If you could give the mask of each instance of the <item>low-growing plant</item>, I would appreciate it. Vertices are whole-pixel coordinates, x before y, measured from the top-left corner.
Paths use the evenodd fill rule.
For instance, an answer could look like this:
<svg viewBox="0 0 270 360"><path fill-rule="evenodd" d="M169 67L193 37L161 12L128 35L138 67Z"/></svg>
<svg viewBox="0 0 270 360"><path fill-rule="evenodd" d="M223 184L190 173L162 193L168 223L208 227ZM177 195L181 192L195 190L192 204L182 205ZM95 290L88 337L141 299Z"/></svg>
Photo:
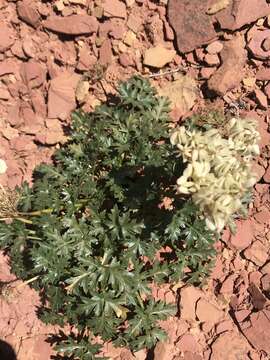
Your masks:
<svg viewBox="0 0 270 360"><path fill-rule="evenodd" d="M151 284L175 283L181 280L199 284L208 272L215 253L214 247L215 233L208 229L200 209L190 199L176 194L175 183L186 167L178 152L170 142L169 113L170 109L168 99L157 96L156 92L145 79L135 77L120 85L119 96L110 103L99 107L92 113L75 112L73 116L69 141L56 153L53 165L41 165L35 170L33 187L25 183L14 193L2 189L1 198L6 199L1 210L1 219L10 221L0 222L0 244L10 253L12 268L17 276L30 283L42 293L44 305L40 312L44 322L62 326L68 323L76 329L74 333L60 338L57 350L65 356L81 360L96 359L101 346L91 342L92 336L100 336L103 341L112 340L116 346L127 346L134 351L153 347L158 340L163 340L165 335L158 322L176 313L175 307L154 299L151 290Z"/></svg>

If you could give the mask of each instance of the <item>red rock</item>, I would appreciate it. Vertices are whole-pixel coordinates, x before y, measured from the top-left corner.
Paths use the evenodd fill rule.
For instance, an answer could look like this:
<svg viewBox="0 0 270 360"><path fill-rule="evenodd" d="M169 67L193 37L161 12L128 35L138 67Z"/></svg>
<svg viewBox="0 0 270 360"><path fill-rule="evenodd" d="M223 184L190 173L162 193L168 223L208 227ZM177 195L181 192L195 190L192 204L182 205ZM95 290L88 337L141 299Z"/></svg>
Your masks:
<svg viewBox="0 0 270 360"><path fill-rule="evenodd" d="M197 61L202 62L204 61L204 58L206 54L205 53L204 49L200 48L198 48L195 50L195 54Z"/></svg>
<svg viewBox="0 0 270 360"><path fill-rule="evenodd" d="M129 54L124 53L119 55L119 61L121 65L125 67L132 66L134 65L134 61L133 60Z"/></svg>
<svg viewBox="0 0 270 360"><path fill-rule="evenodd" d="M247 354L250 348L247 342L244 337L240 335L236 332L231 332L227 332L222 334L215 340L211 346L212 350L211 357L210 355L210 360L225 360L248 359Z"/></svg>
<svg viewBox="0 0 270 360"><path fill-rule="evenodd" d="M231 275L229 275L223 282L219 292L221 293L219 294L232 294L233 292L234 287L234 283L236 279L237 275L235 274Z"/></svg>
<svg viewBox="0 0 270 360"><path fill-rule="evenodd" d="M219 65L220 62L219 57L217 54L206 54L204 58L204 61L210 66L215 66Z"/></svg>
<svg viewBox="0 0 270 360"><path fill-rule="evenodd" d="M263 177L263 178L266 183L270 183L270 165L268 165L268 167Z"/></svg>
<svg viewBox="0 0 270 360"><path fill-rule="evenodd" d="M253 242L250 247L245 250L244 253L245 258L251 261L255 264L259 266L263 266L267 260L268 258L267 249L261 242L257 240L258 241Z"/></svg>
<svg viewBox="0 0 270 360"><path fill-rule="evenodd" d="M175 0L170 0L168 4L168 16L169 22L175 31L178 50L182 53L190 52L196 48L208 43L217 37L210 17L206 13L208 6L208 0L181 0L183 1Z"/></svg>
<svg viewBox="0 0 270 360"><path fill-rule="evenodd" d="M268 81L270 80L270 68L268 68L262 67L264 68L260 68L256 73L256 78L257 80Z"/></svg>
<svg viewBox="0 0 270 360"><path fill-rule="evenodd" d="M270 214L269 210L265 207L261 208L261 211L257 212L254 216L255 220L262 224L266 224L264 225L270 224ZM260 210L259 208L258 210Z"/></svg>
<svg viewBox="0 0 270 360"><path fill-rule="evenodd" d="M264 92L268 99L270 100L270 84L269 83L265 86L264 91Z"/></svg>
<svg viewBox="0 0 270 360"><path fill-rule="evenodd" d="M223 311L219 309L205 299L201 298L202 299L199 299L196 305L196 315L200 322L218 323L224 316L224 315Z"/></svg>
<svg viewBox="0 0 270 360"><path fill-rule="evenodd" d="M97 62L97 58L93 55L92 56L91 51L89 47L85 44L80 48L79 53L79 59L76 68L81 71L87 71L91 69L95 64Z"/></svg>
<svg viewBox="0 0 270 360"><path fill-rule="evenodd" d="M231 235L229 242L235 248L241 250L247 248L251 243L254 237L253 230L252 222L248 220L244 221L237 221L236 223L237 227L237 231L235 235Z"/></svg>
<svg viewBox="0 0 270 360"><path fill-rule="evenodd" d="M200 77L203 79L208 79L215 73L216 69L217 68L211 67L203 67L202 69L201 67L200 73Z"/></svg>
<svg viewBox="0 0 270 360"><path fill-rule="evenodd" d="M52 16L43 22L43 26L47 29L59 33L76 36L77 35L90 34L98 31L98 23L96 18L92 16L86 15L73 15L62 18L58 16Z"/></svg>
<svg viewBox="0 0 270 360"><path fill-rule="evenodd" d="M270 290L270 274L265 274L261 279L261 284L264 291L269 292Z"/></svg>
<svg viewBox="0 0 270 360"><path fill-rule="evenodd" d="M262 267L260 271L261 271L262 274L270 274L270 262L267 263Z"/></svg>
<svg viewBox="0 0 270 360"><path fill-rule="evenodd" d="M196 318L195 309L196 303L201 296L203 296L203 292L196 288L192 286L186 286L181 289L180 294L181 298L180 299L180 303L181 319L191 319L195 320Z"/></svg>
<svg viewBox="0 0 270 360"><path fill-rule="evenodd" d="M4 87L0 87L0 99L3 100L9 100L10 98L10 94L8 90L9 89L7 89Z"/></svg>
<svg viewBox="0 0 270 360"><path fill-rule="evenodd" d="M112 61L113 52L112 51L111 41L108 39L106 39L102 44L99 51L99 62L101 65L105 65L105 66L109 65Z"/></svg>
<svg viewBox="0 0 270 360"><path fill-rule="evenodd" d="M242 330L244 334L252 345L255 348L259 351L263 351L268 354L270 353L270 344L269 340L270 336L270 316L269 311L263 310L256 313L252 313L250 316L251 326L246 328L245 329L244 325Z"/></svg>
<svg viewBox="0 0 270 360"><path fill-rule="evenodd" d="M126 7L124 3L119 0L104 0L104 3L103 1L102 6L104 10L104 15L108 17L115 17L126 18L127 14L126 11Z"/></svg>
<svg viewBox="0 0 270 360"><path fill-rule="evenodd" d="M266 95L259 89L258 88L254 90L254 93L258 104L261 108L265 110L266 109L267 109L268 104Z"/></svg>
<svg viewBox="0 0 270 360"><path fill-rule="evenodd" d="M193 335L189 334L184 334L176 344L176 345L180 350L184 352L187 351L194 353L198 352L200 351L200 347L198 343L196 341Z"/></svg>
<svg viewBox="0 0 270 360"><path fill-rule="evenodd" d="M249 273L249 282L252 283L253 283L258 286L260 285L260 280L262 276L261 272L257 271L251 271L253 272Z"/></svg>
<svg viewBox="0 0 270 360"><path fill-rule="evenodd" d="M164 22L164 28L165 36L166 40L171 41L175 40L174 39L174 32L170 25L169 24L166 20L162 21Z"/></svg>
<svg viewBox="0 0 270 360"><path fill-rule="evenodd" d="M216 54L221 52L223 48L223 43L219 41L215 41L211 43L206 47L206 49L207 53L212 54Z"/></svg>
<svg viewBox="0 0 270 360"><path fill-rule="evenodd" d="M34 58L36 56L37 52L38 51L36 46L32 39L28 37L27 37L23 40L22 45L22 49L24 53L27 57Z"/></svg>
<svg viewBox="0 0 270 360"><path fill-rule="evenodd" d="M111 26L111 27L109 31L109 35L113 38L118 40L122 40L123 39L126 32L126 28L124 23L123 20L117 18L113 18L110 20Z"/></svg>
<svg viewBox="0 0 270 360"><path fill-rule="evenodd" d="M242 322L250 315L251 311L246 309L241 310L237 311L234 314L235 317L238 323L241 323Z"/></svg>
<svg viewBox="0 0 270 360"><path fill-rule="evenodd" d="M6 59L1 62L0 63L0 76L7 75L5 74L17 73L17 67L18 69L17 62L13 59Z"/></svg>
<svg viewBox="0 0 270 360"><path fill-rule="evenodd" d="M29 0L22 0L24 1L19 1L17 4L17 10L19 18L23 21L35 28L37 28L39 25L40 21L40 17L38 12L33 5L35 4Z"/></svg>
<svg viewBox="0 0 270 360"><path fill-rule="evenodd" d="M270 8L269 4L267 4L265 0L232 0L226 8L215 15L222 29L236 30L241 28L245 25L255 22L258 19L266 16L270 14Z"/></svg>
<svg viewBox="0 0 270 360"><path fill-rule="evenodd" d="M263 176L264 176L265 172L265 168L263 166L256 162L254 162L252 166L252 170L256 176L257 181L260 181Z"/></svg>
<svg viewBox="0 0 270 360"><path fill-rule="evenodd" d="M44 97L40 91L38 90L36 90L31 93L31 102L34 110L36 114L37 114L43 118L46 118L47 114L47 108Z"/></svg>
<svg viewBox="0 0 270 360"><path fill-rule="evenodd" d="M57 118L62 120L66 120L72 110L74 110L76 106L75 96L75 92L80 76L74 73L65 72L51 80L48 95L48 118L52 119Z"/></svg>
<svg viewBox="0 0 270 360"><path fill-rule="evenodd" d="M250 32L250 39L247 44L247 48L252 52L253 56L257 58L262 60L267 59L270 57L270 50L265 50L262 45L265 40L270 37L270 29L266 29L262 31L260 29L256 29L255 27L256 31L255 32L252 28ZM252 34L251 32L252 29Z"/></svg>
<svg viewBox="0 0 270 360"><path fill-rule="evenodd" d="M18 40L16 40L14 44L12 46L10 50L11 50L12 54L19 58L19 59L23 59L25 60L27 58L22 48L22 43L20 39Z"/></svg>
<svg viewBox="0 0 270 360"><path fill-rule="evenodd" d="M139 16L135 13L131 13L128 18L127 23L127 27L135 33L137 33L142 25L142 20L140 16Z"/></svg>
<svg viewBox="0 0 270 360"><path fill-rule="evenodd" d="M225 320L216 325L216 330L215 328L216 334L219 334L224 332L227 331L232 331L234 329L234 325L232 321L230 320Z"/></svg>
<svg viewBox="0 0 270 360"><path fill-rule="evenodd" d="M15 41L15 32L12 28L2 21L0 21L0 53L3 52L4 52L10 48L13 44Z"/></svg>
<svg viewBox="0 0 270 360"><path fill-rule="evenodd" d="M251 301L253 305L256 310L262 310L264 307L267 301L267 299L262 293L258 287L253 283L252 282L248 288L248 292L249 292L251 297Z"/></svg>
<svg viewBox="0 0 270 360"><path fill-rule="evenodd" d="M246 61L247 55L245 48L245 44L244 39L240 36L238 36L224 44L224 49L220 52L221 60L222 65L219 68L212 76L208 82L208 88L213 91L220 95L224 95L227 91L231 90L239 85L244 75L243 72L243 68Z"/></svg>
<svg viewBox="0 0 270 360"><path fill-rule="evenodd" d="M39 63L34 61L30 61L26 63L22 63L20 70L20 72L22 79L27 86L32 89L39 87L45 83L46 79L46 72L47 74L46 68Z"/></svg>

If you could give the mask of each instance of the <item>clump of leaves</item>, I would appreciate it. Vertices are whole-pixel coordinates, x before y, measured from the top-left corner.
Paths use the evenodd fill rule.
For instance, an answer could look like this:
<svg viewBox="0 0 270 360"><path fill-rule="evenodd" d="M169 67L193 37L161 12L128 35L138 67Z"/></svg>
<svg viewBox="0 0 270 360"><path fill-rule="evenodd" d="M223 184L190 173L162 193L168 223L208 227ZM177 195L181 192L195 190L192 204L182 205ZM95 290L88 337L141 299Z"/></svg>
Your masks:
<svg viewBox="0 0 270 360"><path fill-rule="evenodd" d="M198 214L198 210L194 204L175 195L175 182L183 170L181 161L175 161L176 153L169 140L169 104L167 98L159 97L147 81L136 76L120 86L118 99L113 103L98 107L93 113L85 114L78 112L73 115L70 141L56 154L54 165L42 165L37 168L33 188L23 183L17 208L10 216L13 220L12 224L0 223L0 239L2 248L8 249L11 256L13 270L20 278L29 279L38 276L38 280L32 283L44 295L44 306L41 317L45 322L62 325L68 323L77 329L76 336L70 336L58 344L58 349L61 353L74 359L86 360L95 359L100 347L90 341L91 335L100 335L104 341L111 340L118 346L127 346L133 350L152 347L157 341L166 337L157 322L177 312L175 308L153 298L150 287L152 283L187 281L199 284L207 272L215 252L213 247L214 237ZM170 206L165 206L163 199L170 199ZM164 252L165 247L170 249L169 254Z"/></svg>

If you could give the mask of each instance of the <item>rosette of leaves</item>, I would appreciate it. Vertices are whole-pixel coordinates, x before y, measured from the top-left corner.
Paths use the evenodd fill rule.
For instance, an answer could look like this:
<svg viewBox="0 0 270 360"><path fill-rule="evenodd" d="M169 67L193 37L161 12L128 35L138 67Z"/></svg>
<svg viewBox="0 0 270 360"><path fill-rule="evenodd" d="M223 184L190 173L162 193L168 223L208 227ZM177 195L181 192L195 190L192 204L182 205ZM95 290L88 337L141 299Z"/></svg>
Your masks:
<svg viewBox="0 0 270 360"><path fill-rule="evenodd" d="M34 278L32 285L41 292L45 304L40 311L42 319L47 323L74 326L76 335L59 338L57 349L65 356L82 360L95 359L101 347L90 342L91 335L98 335L105 341L112 340L116 346L126 346L135 351L153 347L158 340L163 340L165 335L158 322L177 312L175 307L153 299L150 286L154 283L186 281L200 283L207 272L215 252L213 247L214 237L198 214L196 206L175 196L174 184L182 169L181 161L175 161L176 154L169 140L169 104L167 99L156 95L155 91L145 79L135 77L120 85L118 97L112 102L97 108L92 114L77 112L73 115L69 142L56 153L53 165L41 165L35 170L33 187L25 183L19 190L20 195L16 209L6 213L2 218L14 218L9 225L2 221L0 225L0 246L9 252L13 271L21 278L27 280ZM164 198L173 198L173 209L159 206ZM163 251L166 246L171 250L168 254Z"/></svg>

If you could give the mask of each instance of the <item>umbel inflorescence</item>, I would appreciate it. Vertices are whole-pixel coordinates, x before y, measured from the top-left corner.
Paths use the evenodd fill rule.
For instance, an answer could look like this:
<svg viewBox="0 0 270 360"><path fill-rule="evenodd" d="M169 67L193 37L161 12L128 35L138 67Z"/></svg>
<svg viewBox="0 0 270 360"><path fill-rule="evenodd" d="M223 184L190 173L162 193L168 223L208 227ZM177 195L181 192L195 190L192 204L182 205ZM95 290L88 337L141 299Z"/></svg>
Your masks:
<svg viewBox="0 0 270 360"><path fill-rule="evenodd" d="M217 129L210 129L205 131L198 129L189 130L182 125L171 134L171 143L177 146L180 151L180 155L187 166L183 174L177 181L177 188L179 193L186 194L190 194L194 203L198 205L205 218L208 228L212 230L220 232L227 224L231 223L233 214L241 211L243 207L243 198L252 188L256 181L256 177L251 170L252 162L253 158L259 154L259 135L254 121L249 119L232 118L225 126L222 133Z"/></svg>

